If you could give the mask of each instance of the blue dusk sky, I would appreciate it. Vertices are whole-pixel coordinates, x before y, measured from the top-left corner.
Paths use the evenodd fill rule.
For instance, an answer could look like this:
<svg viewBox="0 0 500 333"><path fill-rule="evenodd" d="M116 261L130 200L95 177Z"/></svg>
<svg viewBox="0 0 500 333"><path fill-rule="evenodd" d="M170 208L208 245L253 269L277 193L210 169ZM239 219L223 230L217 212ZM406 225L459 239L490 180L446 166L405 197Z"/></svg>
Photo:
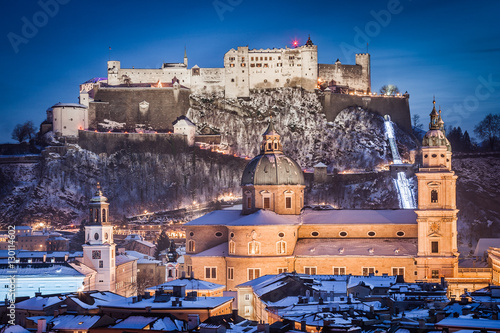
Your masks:
<svg viewBox="0 0 500 333"><path fill-rule="evenodd" d="M372 91L378 91L383 84L393 84L410 93L410 107L412 114L419 114L426 127L434 96L442 109L444 122L472 132L475 125L489 113L500 113L500 46L499 1L438 1L434 0L344 1L262 1L258 0L156 1L101 1L43 0L38 1L4 1L0 26L1 44L0 53L2 77L0 85L2 93L0 132L0 142L12 142L11 133L16 124L31 120L38 126L45 118L47 108L58 102L78 102L79 84L93 77L105 77L110 46L111 60L120 60L123 67L159 68L162 62L181 62L186 46L190 67L196 64L202 67L223 67L223 54L232 48L247 45L251 48L266 48L291 46L293 40L298 39L302 45L309 35L318 48L319 63L334 63L338 57L344 64L353 64L355 52L365 52L368 41L372 65Z"/></svg>

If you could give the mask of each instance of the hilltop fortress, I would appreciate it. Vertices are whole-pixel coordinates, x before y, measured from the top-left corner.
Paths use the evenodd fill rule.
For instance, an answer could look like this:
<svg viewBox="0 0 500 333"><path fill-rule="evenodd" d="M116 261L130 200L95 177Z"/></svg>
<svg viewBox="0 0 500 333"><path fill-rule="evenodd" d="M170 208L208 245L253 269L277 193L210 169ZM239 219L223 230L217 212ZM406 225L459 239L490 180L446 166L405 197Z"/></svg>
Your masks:
<svg viewBox="0 0 500 333"><path fill-rule="evenodd" d="M323 83L333 86L363 93L371 93L370 64L370 54L356 54L356 65L343 65L338 60L333 64L318 64L317 46L309 38L305 45L293 48L251 49L247 46L229 50L224 56L224 68L201 68L196 65L188 70L188 59L185 51L183 63L164 63L161 69L139 69L121 68L120 61L108 61L108 85L114 86L149 83L154 82L169 82L178 81L180 85L190 88L193 93L209 93L217 91L224 91L226 98L234 98L249 97L250 89L264 89L286 87L301 87L308 90L313 90Z"/></svg>
<svg viewBox="0 0 500 333"><path fill-rule="evenodd" d="M292 48L250 49L246 46L231 49L224 54L224 68L202 68L197 65L189 68L187 53L184 51L184 61L177 63L165 63L159 68L122 68L119 60L107 61L107 77L92 79L80 85L80 104L75 106L64 104L64 110L56 118L57 105L48 110L48 122L57 122L54 131L63 136L77 136L79 130L102 130L102 124L107 122L122 124L125 131L133 131L139 128L148 128L158 131L169 132L172 128L172 122L187 112L190 106L190 94L202 94L223 93L226 99L249 98L252 91L293 87L317 92L325 113L327 121L333 121L341 110L354 106L383 115L389 114L392 120L407 132L411 132L411 124L409 108L409 97L407 93L394 96L385 96L372 92L371 81L370 54L356 54L355 65L346 65L337 60L330 64L318 64L318 48L309 37L304 45ZM73 120L78 118L84 119L77 123ZM81 117L74 114L83 113Z"/></svg>

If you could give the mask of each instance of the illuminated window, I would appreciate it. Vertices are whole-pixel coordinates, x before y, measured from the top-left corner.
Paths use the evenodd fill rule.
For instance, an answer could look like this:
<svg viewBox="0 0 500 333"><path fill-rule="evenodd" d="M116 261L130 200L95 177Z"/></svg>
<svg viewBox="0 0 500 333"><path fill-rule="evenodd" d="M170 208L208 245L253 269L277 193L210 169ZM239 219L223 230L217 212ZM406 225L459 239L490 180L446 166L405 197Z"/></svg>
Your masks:
<svg viewBox="0 0 500 333"><path fill-rule="evenodd" d="M375 268L373 267L362 267L362 275L365 276L369 276L371 274L375 274Z"/></svg>
<svg viewBox="0 0 500 333"><path fill-rule="evenodd" d="M235 252L235 242L231 240L230 242L229 240L229 254L234 254Z"/></svg>
<svg viewBox="0 0 500 333"><path fill-rule="evenodd" d="M431 277L434 279L439 278L439 270L432 270L431 273Z"/></svg>
<svg viewBox="0 0 500 333"><path fill-rule="evenodd" d="M288 268L284 267L278 267L277 270L278 274L284 273L288 272Z"/></svg>
<svg viewBox="0 0 500 333"><path fill-rule="evenodd" d="M432 241L431 244L431 252L434 253L439 253L439 242L437 241Z"/></svg>
<svg viewBox="0 0 500 333"><path fill-rule="evenodd" d="M249 281L260 277L260 268L248 268L247 271L247 276Z"/></svg>
<svg viewBox="0 0 500 333"><path fill-rule="evenodd" d="M333 267L333 274L336 275L345 275L346 273L346 268L344 267Z"/></svg>
<svg viewBox="0 0 500 333"><path fill-rule="evenodd" d="M392 275L399 275L404 276L405 270L405 268L403 267L392 267Z"/></svg>
<svg viewBox="0 0 500 333"><path fill-rule="evenodd" d="M217 268L215 267L205 267L205 278L208 279L216 279L217 277Z"/></svg>
<svg viewBox="0 0 500 333"><path fill-rule="evenodd" d="M234 268L232 267L228 267L227 278L229 280L234 280Z"/></svg>
<svg viewBox="0 0 500 333"><path fill-rule="evenodd" d="M248 196L247 199L247 208L251 208L252 206L252 200L251 196Z"/></svg>
<svg viewBox="0 0 500 333"><path fill-rule="evenodd" d="M248 254L251 255L259 255L260 253L260 242L258 242L254 240L252 240L252 241L248 243Z"/></svg>
<svg viewBox="0 0 500 333"><path fill-rule="evenodd" d="M286 252L286 242L282 240L281 240L276 243L276 248L277 254L285 254Z"/></svg>
<svg viewBox="0 0 500 333"><path fill-rule="evenodd" d="M431 193L431 203L437 203L438 201L438 194L437 190L432 190Z"/></svg>
<svg viewBox="0 0 500 333"><path fill-rule="evenodd" d="M265 196L263 199L263 208L266 209L270 209L270 198L271 200L270 196Z"/></svg>
<svg viewBox="0 0 500 333"><path fill-rule="evenodd" d="M317 271L317 268L315 267L306 267L308 266L304 267L304 273L308 275L316 275Z"/></svg>
<svg viewBox="0 0 500 333"><path fill-rule="evenodd" d="M292 200L291 196L287 196L286 198L285 196L285 205L286 209L291 209L292 207Z"/></svg>
<svg viewBox="0 0 500 333"><path fill-rule="evenodd" d="M188 252L194 252L195 250L195 241L193 240L189 240L188 243Z"/></svg>

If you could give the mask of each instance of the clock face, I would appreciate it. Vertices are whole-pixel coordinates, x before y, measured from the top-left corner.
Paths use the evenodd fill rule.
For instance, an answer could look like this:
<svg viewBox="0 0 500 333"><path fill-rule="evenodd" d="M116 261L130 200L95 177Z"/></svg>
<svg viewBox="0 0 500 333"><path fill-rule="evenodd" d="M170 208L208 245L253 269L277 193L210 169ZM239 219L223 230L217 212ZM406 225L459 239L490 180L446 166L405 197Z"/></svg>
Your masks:
<svg viewBox="0 0 500 333"><path fill-rule="evenodd" d="M99 234L97 233L96 232L94 236L95 240L98 240L99 238Z"/></svg>
<svg viewBox="0 0 500 333"><path fill-rule="evenodd" d="M101 251L99 250L93 250L92 253L92 259L101 259Z"/></svg>

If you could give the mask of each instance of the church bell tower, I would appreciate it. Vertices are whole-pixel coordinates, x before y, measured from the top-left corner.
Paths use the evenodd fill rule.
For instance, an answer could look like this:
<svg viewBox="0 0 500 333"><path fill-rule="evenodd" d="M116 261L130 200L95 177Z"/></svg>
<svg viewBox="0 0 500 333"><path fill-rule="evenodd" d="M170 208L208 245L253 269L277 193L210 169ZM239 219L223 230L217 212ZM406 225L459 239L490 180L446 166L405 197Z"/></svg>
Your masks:
<svg viewBox="0 0 500 333"><path fill-rule="evenodd" d="M113 240L113 226L108 222L109 206L107 199L103 194L98 183L97 190L89 203L89 223L85 227L86 240L83 246L83 263L97 271L95 286L97 290L104 291L115 291L115 244Z"/></svg>
<svg viewBox="0 0 500 333"><path fill-rule="evenodd" d="M416 210L418 226L418 252L416 260L417 268L417 280L430 280L458 276L457 225L456 190L456 181L457 177L451 167L451 146L444 133L444 123L441 117L441 110L437 111L433 100L433 108L430 114L429 131L425 134L422 144L422 164L417 174L418 184L418 209Z"/></svg>

